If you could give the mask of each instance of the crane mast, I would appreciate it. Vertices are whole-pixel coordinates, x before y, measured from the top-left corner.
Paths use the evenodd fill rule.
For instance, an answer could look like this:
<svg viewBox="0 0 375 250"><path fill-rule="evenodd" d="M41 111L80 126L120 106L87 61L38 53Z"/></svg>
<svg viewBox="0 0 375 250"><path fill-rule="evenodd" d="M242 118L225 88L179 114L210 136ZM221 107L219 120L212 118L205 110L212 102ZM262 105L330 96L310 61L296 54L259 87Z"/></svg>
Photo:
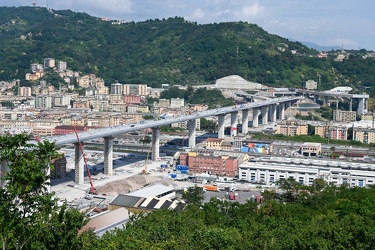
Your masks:
<svg viewBox="0 0 375 250"><path fill-rule="evenodd" d="M74 125L74 130L76 135L80 150L82 154L84 161L85 165L88 175L90 183L90 188L89 193L92 194L96 195L98 194L97 191L94 186L93 183L89 167L86 157L85 153L84 152L83 147L81 142L77 131L75 126Z"/></svg>

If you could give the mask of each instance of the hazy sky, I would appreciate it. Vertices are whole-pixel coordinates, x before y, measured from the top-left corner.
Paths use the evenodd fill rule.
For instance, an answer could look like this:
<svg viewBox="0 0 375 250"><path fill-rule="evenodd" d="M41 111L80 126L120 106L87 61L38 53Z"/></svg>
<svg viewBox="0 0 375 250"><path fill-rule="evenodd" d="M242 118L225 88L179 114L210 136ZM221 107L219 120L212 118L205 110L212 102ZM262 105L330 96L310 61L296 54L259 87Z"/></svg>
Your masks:
<svg viewBox="0 0 375 250"><path fill-rule="evenodd" d="M92 16L131 21L143 21L149 19L175 17L183 17L187 20L203 24L208 23L234 21L244 21L256 24L268 32L286 38L290 38L300 41L306 41L328 46L342 46L346 49L353 49L364 48L370 50L375 50L375 0L369 0L187 0L55 0L35 0L37 5L54 9L69 9L79 12L86 12ZM34 0L0 0L1 6L31 6Z"/></svg>

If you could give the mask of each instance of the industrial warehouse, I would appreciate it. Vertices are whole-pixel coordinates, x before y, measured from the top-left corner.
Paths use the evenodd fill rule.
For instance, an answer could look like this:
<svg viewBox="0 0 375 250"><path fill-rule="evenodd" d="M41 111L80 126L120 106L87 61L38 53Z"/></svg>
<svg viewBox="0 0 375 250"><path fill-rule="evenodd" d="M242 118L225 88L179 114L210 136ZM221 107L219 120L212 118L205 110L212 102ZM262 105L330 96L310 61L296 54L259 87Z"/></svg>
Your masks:
<svg viewBox="0 0 375 250"><path fill-rule="evenodd" d="M372 185L375 183L375 168L374 164L343 161L335 161L315 159L282 158L282 157L264 157L262 158L254 159L239 166L239 179L242 180L262 184L271 184L275 183L281 179L287 179L292 176L298 182L305 185L311 185L314 179L322 178L328 182L336 185L347 184L362 187Z"/></svg>

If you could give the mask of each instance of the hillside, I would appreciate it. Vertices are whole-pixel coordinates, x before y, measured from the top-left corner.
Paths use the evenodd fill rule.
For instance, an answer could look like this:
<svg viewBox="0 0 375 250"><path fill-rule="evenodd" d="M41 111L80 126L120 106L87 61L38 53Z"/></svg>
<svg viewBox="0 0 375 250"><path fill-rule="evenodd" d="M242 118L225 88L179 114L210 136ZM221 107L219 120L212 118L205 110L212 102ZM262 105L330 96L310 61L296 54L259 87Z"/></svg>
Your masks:
<svg viewBox="0 0 375 250"><path fill-rule="evenodd" d="M124 83L146 83L154 88L164 83L173 84L203 84L212 83L217 79L228 75L235 74L249 80L277 87L300 87L302 81L310 79L318 81L318 73L321 78L321 88L327 89L339 85L372 85L375 81L374 58L362 59L359 52L343 62L334 62L331 57L324 59L314 57L318 52L303 45L266 32L256 25L243 22L231 23L220 23L201 25L187 21L178 17L159 20L149 20L137 23L113 24L88 15L67 10L60 11L43 8L22 7L0 7L0 41L2 45L0 49L0 80L21 79L29 72L31 63L43 63L43 58L52 57L59 61L66 61L70 69L84 73L93 73L102 78L109 84L117 80Z"/></svg>

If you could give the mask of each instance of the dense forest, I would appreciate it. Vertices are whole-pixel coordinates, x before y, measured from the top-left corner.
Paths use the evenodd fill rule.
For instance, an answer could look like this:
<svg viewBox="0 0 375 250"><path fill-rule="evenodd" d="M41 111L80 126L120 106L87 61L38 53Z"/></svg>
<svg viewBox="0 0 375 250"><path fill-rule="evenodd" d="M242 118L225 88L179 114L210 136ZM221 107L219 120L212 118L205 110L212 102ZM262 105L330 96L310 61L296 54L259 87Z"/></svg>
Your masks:
<svg viewBox="0 0 375 250"><path fill-rule="evenodd" d="M370 91L375 94L375 59L361 57L368 52L363 49L359 51L351 51L350 57L342 62L333 62L334 55L324 58L317 58L318 51L310 49L298 42L293 42L281 37L267 33L259 26L243 22L218 23L202 25L187 21L180 17L116 24L83 13L79 13L68 10L49 10L45 8L19 7L0 7L0 41L2 45L0 49L0 80L23 79L30 70L30 63L43 63L43 59L48 57L67 62L68 68L85 74L92 73L102 78L109 84L117 80L123 83L145 83L154 88L164 83L173 85L177 84L188 85L213 83L216 79L233 74L239 75L248 80L278 87L300 87L302 81L310 79L320 81L320 89L328 89L339 85L360 86L364 85L372 87Z"/></svg>

